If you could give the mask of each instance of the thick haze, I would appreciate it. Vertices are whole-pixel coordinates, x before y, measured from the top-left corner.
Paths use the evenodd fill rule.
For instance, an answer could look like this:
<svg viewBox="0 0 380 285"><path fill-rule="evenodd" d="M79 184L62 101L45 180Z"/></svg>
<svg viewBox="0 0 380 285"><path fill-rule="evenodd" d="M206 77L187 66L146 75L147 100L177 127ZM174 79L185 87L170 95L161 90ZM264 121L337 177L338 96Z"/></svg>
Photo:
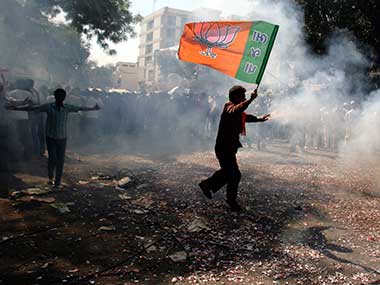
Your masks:
<svg viewBox="0 0 380 285"><path fill-rule="evenodd" d="M348 131L350 138L339 142L339 150L350 151L372 153L377 150L379 129L378 112L380 105L380 92L374 92L369 96L364 74L368 63L348 32L338 32L328 41L328 54L324 56L317 56L311 53L310 48L305 44L303 32L303 10L291 1L253 0L255 1L193 1L191 6L183 1L158 1L156 8L166 5L189 10L201 7L206 7L222 10L222 16L239 15L244 20L265 20L281 26L259 92L261 94L271 89L273 94L271 97L272 103L269 111L273 112L273 122L286 127L294 133L297 140L301 129L306 129L307 140L312 141L315 133L335 132L343 139ZM191 110L185 100L173 103L166 95L166 99L156 100L144 98L138 100L139 107L133 108L126 98L122 98L129 110L119 109L120 113L129 125L134 120L139 123L129 129L148 130L157 138L161 135L159 142L164 145L168 138L173 141L179 137L183 137L177 144L182 145L186 142L196 144L197 136L193 135L194 142L188 140L187 133L205 132L194 127L201 123L198 109ZM211 85L208 80L198 82L196 93L201 96L227 94L229 88L233 84L243 84L248 90L255 87L214 72L217 84ZM181 130L180 136L162 135L164 129L168 129L168 122L172 124L171 129ZM110 107L108 120L118 123L120 116ZM152 116L147 122L142 123L141 114L148 114ZM135 9L142 6L141 2L133 1ZM358 109L347 116L346 112L352 108ZM216 20L207 18L208 15L196 15L203 19ZM116 60L125 61L120 53ZM200 105L206 103L202 100L194 103ZM178 121L178 125L173 125L173 117ZM114 100L112 104L119 106L118 101ZM213 143L213 135L208 141ZM136 51L126 50L130 54ZM253 106L247 111L254 111ZM143 10L148 14L152 11ZM248 12L245 16L241 11ZM201 80L202 71L199 76Z"/></svg>
<svg viewBox="0 0 380 285"><path fill-rule="evenodd" d="M261 92L271 88L273 93L271 110L273 114L273 121L288 127L290 130L311 129L315 132L324 133L332 130L344 138L350 132L350 140L340 141L339 149L360 151L375 151L377 138L374 132L379 133L379 124L374 124L380 105L379 93L374 92L368 97L365 75L365 70L368 64L364 56L358 49L350 34L339 30L328 42L328 54L324 56L318 56L313 54L305 42L303 32L303 12L301 7L295 5L293 1L271 1L267 0L239 1L229 1L193 1L191 7L183 1L157 1L156 7L169 6L176 8L189 10L201 7L213 8L223 11L222 16L239 15L244 20L263 20L280 25L280 29L261 86ZM232 81L227 78L222 88L226 93ZM348 110L353 108L358 109L349 116L344 118ZM220 86L208 86L207 91L214 89L220 90ZM254 87L241 82L236 81L250 89ZM312 139L310 134L306 133L306 141ZM208 15L197 15L206 20ZM146 9L142 14L151 12ZM365 102L362 98L371 98ZM353 113L358 118L353 118ZM242 11L247 12L245 16Z"/></svg>

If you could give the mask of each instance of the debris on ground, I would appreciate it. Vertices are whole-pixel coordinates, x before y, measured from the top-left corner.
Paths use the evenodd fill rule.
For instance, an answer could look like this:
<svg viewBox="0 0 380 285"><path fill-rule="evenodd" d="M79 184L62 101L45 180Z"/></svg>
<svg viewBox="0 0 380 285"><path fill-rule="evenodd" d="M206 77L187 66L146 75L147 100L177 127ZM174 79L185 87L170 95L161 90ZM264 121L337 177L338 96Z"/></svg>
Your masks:
<svg viewBox="0 0 380 285"><path fill-rule="evenodd" d="M133 201L132 204L140 206L147 208L148 208L153 205L154 202L152 197L151 195L147 195Z"/></svg>
<svg viewBox="0 0 380 285"><path fill-rule="evenodd" d="M144 214L148 213L148 211L143 209L135 209L131 210L133 213L141 215Z"/></svg>
<svg viewBox="0 0 380 285"><path fill-rule="evenodd" d="M109 227L110 226L102 226L98 228L98 231L113 231L117 229L113 226Z"/></svg>
<svg viewBox="0 0 380 285"><path fill-rule="evenodd" d="M239 154L242 176L239 192L239 203L248 210L238 213L231 212L224 204L225 189L215 194L210 202L204 198L197 184L219 166L212 151L182 154L171 160L150 159L146 157L125 155L118 159L89 155L82 158L90 163L66 169L65 181L85 181L79 191L55 191L45 196L23 194L21 190L30 187L45 189L39 182L11 185L10 189L19 190L18 194L0 200L2 215L0 243L1 265L0 284L86 284L179 284L183 285L206 284L214 285L225 284L305 284L309 285L336 284L343 285L376 284L380 278L379 268L380 260L380 200L374 180L379 172L379 159L370 167L354 164L355 170L343 168L338 158L332 158L330 153L318 151L312 154L302 153L290 156L285 148L268 146L269 151L242 150ZM128 165L129 170L116 176L130 181L123 188L117 185L120 180L101 175L120 169L124 165ZM54 197L55 210L48 211L44 204L18 202L49 198ZM68 215L57 215L56 211L72 212ZM75 201L75 207L71 207L68 201ZM150 171L153 162L156 169Z"/></svg>
<svg viewBox="0 0 380 285"><path fill-rule="evenodd" d="M50 206L56 209L61 213L67 213L71 212L68 206L74 204L72 203L63 203L57 202L59 203L54 203L50 204Z"/></svg>
<svg viewBox="0 0 380 285"><path fill-rule="evenodd" d="M145 243L145 249L147 253L151 253L156 251L158 250L157 246L152 244L153 245L149 245L152 243L152 240L147 240Z"/></svg>
<svg viewBox="0 0 380 285"><path fill-rule="evenodd" d="M51 192L49 189L33 188L30 188L20 191L22 194L31 195L41 195Z"/></svg>
<svg viewBox="0 0 380 285"><path fill-rule="evenodd" d="M183 262L187 260L187 255L185 251L180 251L178 252L177 252L173 254L168 256L173 262Z"/></svg>
<svg viewBox="0 0 380 285"><path fill-rule="evenodd" d="M117 182L117 186L122 187L122 188L126 186L132 181L129 177L125 177L121 179Z"/></svg>
<svg viewBox="0 0 380 285"><path fill-rule="evenodd" d="M129 200L133 198L129 195L125 193L121 194L119 194L118 197L123 200Z"/></svg>
<svg viewBox="0 0 380 285"><path fill-rule="evenodd" d="M194 220L187 226L188 231L192 233L197 232L203 231L203 230L207 231L211 229L211 228L207 226L205 221L203 219L199 218L198 218Z"/></svg>
<svg viewBox="0 0 380 285"><path fill-rule="evenodd" d="M26 202L30 202L34 201L39 202L52 203L56 201L57 200L53 197L42 197L28 196L24 196L19 198L18 197L17 201Z"/></svg>
<svg viewBox="0 0 380 285"><path fill-rule="evenodd" d="M145 188L149 186L149 184L145 183L139 185L135 188L138 190Z"/></svg>

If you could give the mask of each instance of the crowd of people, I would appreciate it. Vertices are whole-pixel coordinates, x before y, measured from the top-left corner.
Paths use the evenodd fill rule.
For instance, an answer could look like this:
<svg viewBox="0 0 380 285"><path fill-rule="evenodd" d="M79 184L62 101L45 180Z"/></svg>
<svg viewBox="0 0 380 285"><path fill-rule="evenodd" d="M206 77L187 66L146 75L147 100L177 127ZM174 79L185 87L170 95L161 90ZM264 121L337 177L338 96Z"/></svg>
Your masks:
<svg viewBox="0 0 380 285"><path fill-rule="evenodd" d="M68 139L71 144L87 144L91 142L99 143L118 137L131 136L149 137L149 139L161 138L174 141L178 138L184 138L187 143L207 141L212 143L215 137L222 108L227 98L226 94L207 94L201 90L175 88L168 92L108 92L96 89L81 89L65 87L67 94L65 103L80 106L90 107L96 104L100 107L101 111L80 112L70 115L68 122ZM289 142L291 152L311 148L325 149L334 151L342 144L348 143L353 136L352 129L361 114L358 102L353 101L336 105L327 105L308 111L308 106L297 106L291 103L293 99L290 94L277 96L269 90L262 92L251 107L251 112L258 115L272 113L272 119L265 124L255 124L247 128L247 136L242 140L245 145L261 150L274 141ZM35 88L33 79L21 79L11 83L0 82L0 101L2 107L0 111L0 151L4 161L14 161L42 156L45 152L45 114L33 112L17 112L4 109L6 105L20 106L27 105L38 105L54 101L53 90L44 86ZM288 102L289 110L277 103L280 96L282 102ZM297 111L303 108L304 112Z"/></svg>

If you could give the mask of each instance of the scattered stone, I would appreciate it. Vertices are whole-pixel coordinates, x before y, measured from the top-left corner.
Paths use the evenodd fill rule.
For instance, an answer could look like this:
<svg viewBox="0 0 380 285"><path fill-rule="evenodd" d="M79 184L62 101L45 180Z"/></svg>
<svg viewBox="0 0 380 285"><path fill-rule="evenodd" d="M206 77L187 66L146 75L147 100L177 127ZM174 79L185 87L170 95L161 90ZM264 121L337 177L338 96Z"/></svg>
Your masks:
<svg viewBox="0 0 380 285"><path fill-rule="evenodd" d="M136 209L132 210L133 213L138 214L144 214L148 213L148 211L141 209Z"/></svg>
<svg viewBox="0 0 380 285"><path fill-rule="evenodd" d="M118 186L123 188L124 187L132 181L129 177L125 177L121 179L117 182L117 186Z"/></svg>
<svg viewBox="0 0 380 285"><path fill-rule="evenodd" d="M168 257L174 262L182 262L186 261L187 257L187 255L185 251L181 251L177 252L169 256Z"/></svg>
<svg viewBox="0 0 380 285"><path fill-rule="evenodd" d="M50 206L56 209L61 213L66 213L71 212L69 208L68 207L69 203L54 203L50 204Z"/></svg>
<svg viewBox="0 0 380 285"><path fill-rule="evenodd" d="M30 202L34 201L38 202L51 203L55 202L57 200L53 197L39 197L29 196L25 196L18 199L17 200L17 201L26 202Z"/></svg>
<svg viewBox="0 0 380 285"><path fill-rule="evenodd" d="M135 188L139 190L140 189L145 188L149 186L147 183L144 183L139 185Z"/></svg>
<svg viewBox="0 0 380 285"><path fill-rule="evenodd" d="M128 200L132 199L132 197L125 193L118 195L119 198L123 200Z"/></svg>
<svg viewBox="0 0 380 285"><path fill-rule="evenodd" d="M114 231L116 228L112 226L110 227L106 226L102 226L98 228L98 231Z"/></svg>
<svg viewBox="0 0 380 285"><path fill-rule="evenodd" d="M194 232L199 232L205 230L207 231L210 230L210 229L203 220L198 218L198 219L193 220L188 226L187 228L189 232L193 233Z"/></svg>
<svg viewBox="0 0 380 285"><path fill-rule="evenodd" d="M22 190L21 193L29 195L42 195L47 193L51 191L50 190L37 188L27 188L29 189Z"/></svg>

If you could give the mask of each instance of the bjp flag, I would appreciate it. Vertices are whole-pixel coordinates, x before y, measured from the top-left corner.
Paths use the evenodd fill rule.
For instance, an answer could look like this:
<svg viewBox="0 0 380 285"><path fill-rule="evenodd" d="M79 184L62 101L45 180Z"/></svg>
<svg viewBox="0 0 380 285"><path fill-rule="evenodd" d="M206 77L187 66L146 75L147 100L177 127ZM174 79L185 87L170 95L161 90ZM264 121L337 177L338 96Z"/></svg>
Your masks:
<svg viewBox="0 0 380 285"><path fill-rule="evenodd" d="M185 25L183 34L181 38L178 53L179 58L184 61L205 65L227 75L249 83L260 84L267 63L279 28L280 26L261 21L254 22L242 21L218 21L216 22L199 22L189 23Z"/></svg>

